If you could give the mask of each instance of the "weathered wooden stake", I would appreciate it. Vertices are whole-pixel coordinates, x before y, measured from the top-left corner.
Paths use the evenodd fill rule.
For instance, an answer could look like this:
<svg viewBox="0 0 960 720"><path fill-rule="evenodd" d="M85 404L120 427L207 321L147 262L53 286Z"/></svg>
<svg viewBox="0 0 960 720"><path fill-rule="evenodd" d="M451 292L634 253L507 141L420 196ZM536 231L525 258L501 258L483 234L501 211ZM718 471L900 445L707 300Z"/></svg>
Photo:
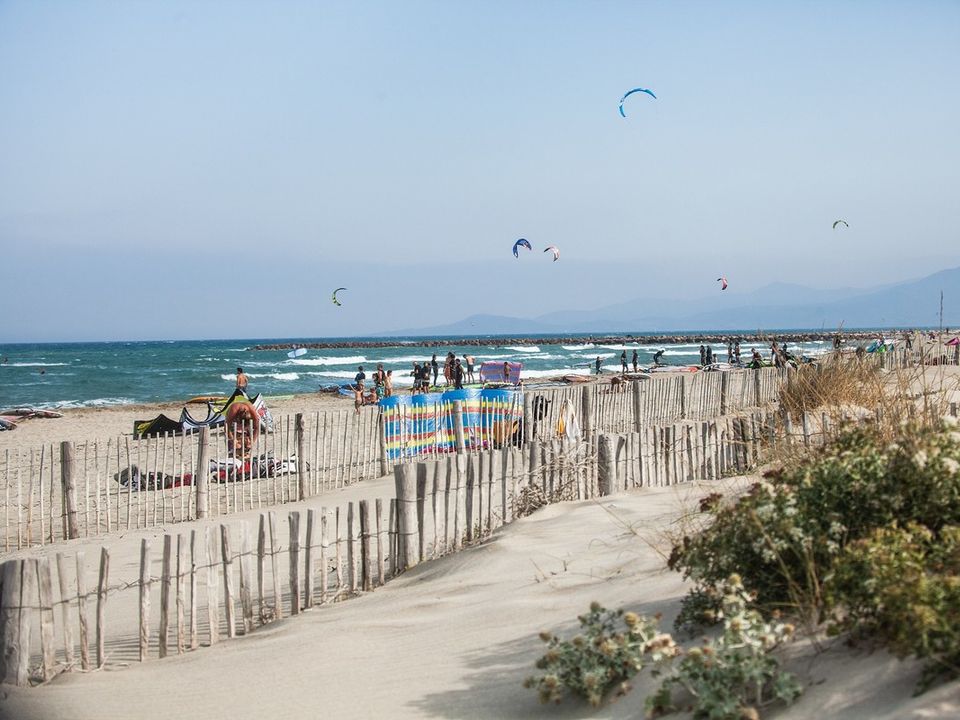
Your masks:
<svg viewBox="0 0 960 720"><path fill-rule="evenodd" d="M196 489L196 518L201 519L207 518L209 513L209 427L202 427L199 433L198 442L197 459L193 478Z"/></svg>
<svg viewBox="0 0 960 720"><path fill-rule="evenodd" d="M290 601L291 615L298 615L301 609L300 600L299 566L300 534L300 511L292 511L288 514L289 534L289 558L290 576L289 580L291 597Z"/></svg>
<svg viewBox="0 0 960 720"><path fill-rule="evenodd" d="M151 587L149 548L149 543L148 539L141 539L139 589L139 659L141 663L148 659L149 638L150 585Z"/></svg>

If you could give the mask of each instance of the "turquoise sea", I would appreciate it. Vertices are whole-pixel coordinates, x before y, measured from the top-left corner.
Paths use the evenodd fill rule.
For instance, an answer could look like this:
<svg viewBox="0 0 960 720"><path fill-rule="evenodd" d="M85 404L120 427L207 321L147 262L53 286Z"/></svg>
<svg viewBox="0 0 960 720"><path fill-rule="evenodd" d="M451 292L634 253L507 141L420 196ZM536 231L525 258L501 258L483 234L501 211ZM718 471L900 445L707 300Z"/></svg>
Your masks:
<svg viewBox="0 0 960 720"><path fill-rule="evenodd" d="M250 392L274 396L314 392L322 387L348 383L362 364L369 376L379 361L393 371L395 387L409 385L412 362L429 360L435 351L441 363L447 351L474 355L478 365L485 360L523 362L522 378L532 381L559 374L589 374L598 355L607 371L618 371L620 353L626 348L628 360L637 348L640 366L648 366L660 345L644 343L640 334L635 342L605 346L575 339L564 345L508 345L494 337L481 338L487 344L419 346L420 338L389 338L389 347L310 350L301 357L289 359L285 350L253 351L246 348L260 344L319 342L310 338L286 339L20 344L0 344L0 409L18 406L45 408L89 407L135 403L176 402L198 395L227 394L234 388L235 367L242 366L250 378ZM690 343L665 345L664 362L684 366L699 361L699 342L693 342L694 332ZM792 343L790 351L816 354L824 350L826 342ZM753 346L766 350L766 343L742 343L741 354L747 358ZM718 360L726 360L726 346L713 345ZM358 338L324 338L323 342L355 342ZM534 344L538 336L526 336Z"/></svg>

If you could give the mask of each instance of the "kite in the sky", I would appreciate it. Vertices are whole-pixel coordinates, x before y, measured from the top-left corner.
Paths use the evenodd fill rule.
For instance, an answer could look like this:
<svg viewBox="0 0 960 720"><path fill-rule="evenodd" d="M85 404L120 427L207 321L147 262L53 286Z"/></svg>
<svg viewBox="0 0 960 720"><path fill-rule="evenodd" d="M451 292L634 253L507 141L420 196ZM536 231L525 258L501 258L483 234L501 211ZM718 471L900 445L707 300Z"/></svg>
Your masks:
<svg viewBox="0 0 960 720"><path fill-rule="evenodd" d="M549 246L543 251L546 252L553 251L553 258L554 262L558 260L560 255L559 249L555 246Z"/></svg>
<svg viewBox="0 0 960 720"><path fill-rule="evenodd" d="M848 228L850 228L848 224L845 220L839 219L833 223L832 228L836 229L837 225L841 223Z"/></svg>
<svg viewBox="0 0 960 720"><path fill-rule="evenodd" d="M726 290L728 286L728 283L726 278L722 276L723 277L717 278L717 281L721 283L721 290Z"/></svg>
<svg viewBox="0 0 960 720"><path fill-rule="evenodd" d="M512 251L515 258L519 258L519 247L524 247L529 250L533 250L531 244L525 239L521 238L514 243Z"/></svg>
<svg viewBox="0 0 960 720"><path fill-rule="evenodd" d="M635 93L641 92L647 94L656 99L656 95L651 90L643 88L634 88L626 93L621 99L619 105L619 111L622 117L626 117L624 110L624 102L626 98Z"/></svg>
<svg viewBox="0 0 960 720"><path fill-rule="evenodd" d="M337 293L343 290L348 290L344 286L333 291L332 296L332 302L337 306L342 306L342 304L337 297Z"/></svg>

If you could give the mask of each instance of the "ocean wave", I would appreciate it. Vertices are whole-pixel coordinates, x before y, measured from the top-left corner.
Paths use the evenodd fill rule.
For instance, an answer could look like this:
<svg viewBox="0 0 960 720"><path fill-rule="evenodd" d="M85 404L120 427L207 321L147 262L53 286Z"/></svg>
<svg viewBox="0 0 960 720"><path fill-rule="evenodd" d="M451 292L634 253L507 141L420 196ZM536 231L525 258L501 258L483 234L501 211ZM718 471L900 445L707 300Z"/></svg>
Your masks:
<svg viewBox="0 0 960 720"><path fill-rule="evenodd" d="M541 349L537 346L505 346L504 350L505 349L510 350L515 352L526 353L539 353Z"/></svg>
<svg viewBox="0 0 960 720"><path fill-rule="evenodd" d="M67 366L71 363L54 362L50 363L38 362L9 362L0 364L0 367L46 367Z"/></svg>
<svg viewBox="0 0 960 720"><path fill-rule="evenodd" d="M369 362L365 356L349 356L345 357L307 357L288 359L285 363L290 364L309 366L343 365L360 364Z"/></svg>
<svg viewBox="0 0 960 720"><path fill-rule="evenodd" d="M599 356L601 360L611 358L616 356L616 353L609 352L605 353L602 352L598 353L577 353L572 356L577 357L593 360Z"/></svg>
<svg viewBox="0 0 960 720"><path fill-rule="evenodd" d="M294 372L289 372L285 373L264 373L260 374L252 373L247 373L247 377L251 379L257 379L268 378L280 381L295 381L300 378L299 374ZM235 374L224 374L219 377L224 380L231 381L235 380L236 376Z"/></svg>
<svg viewBox="0 0 960 720"><path fill-rule="evenodd" d="M571 346L564 345L560 346L565 350L570 351L584 350L589 349L595 347L595 343L587 343L580 345L569 345Z"/></svg>
<svg viewBox="0 0 960 720"><path fill-rule="evenodd" d="M592 371L588 368L558 368L546 370L530 370L524 369L521 373L521 378L523 379L552 377L566 375L590 375Z"/></svg>
<svg viewBox="0 0 960 720"><path fill-rule="evenodd" d="M127 405L135 403L135 399L127 397L107 397L88 400L74 400L54 401L35 403L31 406L40 409L57 410L64 409L73 409L95 407L102 407L120 405Z"/></svg>
<svg viewBox="0 0 960 720"><path fill-rule="evenodd" d="M639 350L643 349L643 346L636 344L623 344L619 345L601 345L600 347L607 349L623 351L624 350Z"/></svg>

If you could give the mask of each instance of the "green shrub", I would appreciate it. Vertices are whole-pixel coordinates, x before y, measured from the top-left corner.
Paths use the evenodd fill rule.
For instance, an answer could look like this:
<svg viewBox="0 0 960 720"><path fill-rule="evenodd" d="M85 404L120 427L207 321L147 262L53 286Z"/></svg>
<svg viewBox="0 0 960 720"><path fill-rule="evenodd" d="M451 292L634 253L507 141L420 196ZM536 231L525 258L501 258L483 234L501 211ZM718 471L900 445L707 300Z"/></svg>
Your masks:
<svg viewBox="0 0 960 720"><path fill-rule="evenodd" d="M525 687L538 689L541 702L559 702L569 692L586 699L594 706L602 704L604 698L617 684L624 693L630 686L625 682L649 663L657 663L675 654L677 650L670 635L658 633L657 621L629 612L606 610L597 603L592 603L589 613L579 617L581 632L570 640L562 640L550 633L544 632L539 635L548 646L547 653L535 664L543 674L529 678L524 682Z"/></svg>
<svg viewBox="0 0 960 720"><path fill-rule="evenodd" d="M960 526L942 527L938 536L921 525L912 524L904 528L892 527L878 530L869 538L852 543L845 551L827 585L828 596L838 612L833 631L849 630L859 635L870 635L883 641L893 652L902 657L910 655L929 660L917 691L922 693L933 681L960 677Z"/></svg>
<svg viewBox="0 0 960 720"><path fill-rule="evenodd" d="M678 662L674 662L659 691L646 700L649 717L674 711L673 696L677 689L691 695L694 718L708 718L712 720L736 720L759 717L758 709L776 700L790 702L801 694L801 686L792 675L780 670L778 662L770 653L792 636L794 629L790 624L766 622L758 611L748 608L751 598L745 593L740 577L733 575L720 589L723 594L720 616L724 625L723 634L715 640L706 640L702 646L685 651Z"/></svg>
<svg viewBox="0 0 960 720"><path fill-rule="evenodd" d="M674 546L668 565L697 582L698 592L689 597L679 619L683 627L703 618L704 594L732 573L740 573L748 586L759 589L757 602L768 609L789 608L817 621L824 607L822 583L846 545L892 524L918 523L937 533L945 525L960 525L960 435L952 421L935 428L907 425L900 428L897 442L889 442L875 427L845 427L834 441L797 466L783 469L735 500L711 502L705 509L709 524L699 533L687 536Z"/></svg>

